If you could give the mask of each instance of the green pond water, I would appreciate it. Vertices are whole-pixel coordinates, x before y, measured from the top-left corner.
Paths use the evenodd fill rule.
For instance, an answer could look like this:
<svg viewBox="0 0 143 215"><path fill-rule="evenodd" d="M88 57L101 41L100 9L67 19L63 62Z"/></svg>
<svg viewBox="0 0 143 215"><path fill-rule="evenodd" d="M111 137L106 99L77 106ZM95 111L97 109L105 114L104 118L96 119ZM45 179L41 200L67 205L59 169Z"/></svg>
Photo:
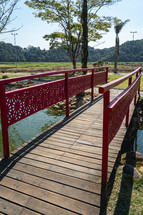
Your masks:
<svg viewBox="0 0 143 215"><path fill-rule="evenodd" d="M58 121L64 117L65 116L64 113L60 113L52 111L51 109L47 108L32 115L10 126L9 127L9 131L8 129L9 135L10 151L12 151L14 150L21 145L43 131L54 123ZM2 138L1 128L1 124L0 127L0 157L4 156L3 155Z"/></svg>
<svg viewBox="0 0 143 215"><path fill-rule="evenodd" d="M143 130L138 130L137 133L137 135L135 139L134 146L134 150L139 152L143 154Z"/></svg>

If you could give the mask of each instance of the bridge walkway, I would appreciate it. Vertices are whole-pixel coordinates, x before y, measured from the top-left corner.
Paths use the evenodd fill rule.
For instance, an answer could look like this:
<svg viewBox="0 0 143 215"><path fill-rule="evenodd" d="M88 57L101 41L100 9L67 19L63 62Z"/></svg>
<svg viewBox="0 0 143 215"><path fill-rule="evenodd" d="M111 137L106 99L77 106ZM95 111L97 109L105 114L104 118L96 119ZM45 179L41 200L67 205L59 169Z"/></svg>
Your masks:
<svg viewBox="0 0 143 215"><path fill-rule="evenodd" d="M60 215L72 215L76 214L93 215L98 215L100 211L101 185L101 174L102 152L102 140L103 106L103 100L101 97L96 99L91 103L85 105L70 115L70 118L65 118L44 132L23 145L11 154L10 159L1 159L0 164L0 214L31 215L37 214ZM108 177L109 179L111 173L123 140L126 130L124 124L123 124L115 138L110 144L109 148ZM116 90L113 96L116 96L120 91Z"/></svg>

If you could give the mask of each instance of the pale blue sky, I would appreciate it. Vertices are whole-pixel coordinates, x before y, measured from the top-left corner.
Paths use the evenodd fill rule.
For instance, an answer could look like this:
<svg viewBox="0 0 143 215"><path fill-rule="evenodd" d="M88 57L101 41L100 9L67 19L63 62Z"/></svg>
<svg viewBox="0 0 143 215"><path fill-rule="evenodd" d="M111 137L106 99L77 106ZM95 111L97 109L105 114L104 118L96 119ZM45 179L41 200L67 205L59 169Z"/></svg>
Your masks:
<svg viewBox="0 0 143 215"><path fill-rule="evenodd" d="M15 11L14 10L13 17L15 18L11 24L9 24L8 29L15 27L16 28L23 26L17 33L16 40L16 44L24 48L30 45L37 47L39 46L42 49L48 49L49 47L48 42L42 38L43 35L51 33L57 29L57 25L53 24L48 24L44 21L42 21L38 18L35 18L33 14L34 10L30 9L28 6L24 5L24 0L20 0ZM132 40L133 36L130 32L133 31L138 31L135 35L135 39L143 39L143 17L142 13L143 9L143 0L122 0L122 1L112 6L106 8L102 8L99 12L100 15L111 16L119 18L123 21L130 18L130 22L125 25L120 34L120 44L121 44L128 40ZM95 43L90 43L88 44L96 48L106 48L114 46L115 42L115 34L113 26L109 32L104 35L102 39ZM14 38L10 33L0 35L0 41L3 41L7 43L14 43Z"/></svg>

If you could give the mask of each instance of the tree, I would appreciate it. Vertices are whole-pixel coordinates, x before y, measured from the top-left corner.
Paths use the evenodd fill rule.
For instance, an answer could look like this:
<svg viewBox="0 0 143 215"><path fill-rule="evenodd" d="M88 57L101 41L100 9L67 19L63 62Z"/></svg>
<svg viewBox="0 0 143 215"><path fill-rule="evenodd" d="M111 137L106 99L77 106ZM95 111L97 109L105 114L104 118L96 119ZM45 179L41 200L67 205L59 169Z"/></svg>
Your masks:
<svg viewBox="0 0 143 215"><path fill-rule="evenodd" d="M82 40L82 33L83 31L81 21L82 8L82 4L83 0L39 0L41 1L35 0L28 0L24 3L30 7L36 10L35 16L40 18L48 23L56 23L60 26L60 31L44 36L45 39L50 41L50 49L57 48L63 48L67 50L71 60L75 69L76 67L76 61L80 51ZM120 0L88 0L87 7L88 21L87 19L88 29L88 41L94 41L94 42L102 37L101 32L107 32L111 26L111 17L101 17L97 16L97 12L101 9L100 8L106 5L110 5Z"/></svg>
<svg viewBox="0 0 143 215"><path fill-rule="evenodd" d="M114 21L114 27L116 35L115 44L115 53L114 68L114 73L117 73L117 64L119 53L119 34L126 23L130 21L129 19L128 19L123 22L119 19L115 18Z"/></svg>
<svg viewBox="0 0 143 215"><path fill-rule="evenodd" d="M0 33L3 33L15 31L16 30L12 29L8 31L6 30L6 26L10 23L11 19L11 16L18 1L19 0L0 0Z"/></svg>
<svg viewBox="0 0 143 215"><path fill-rule="evenodd" d="M82 9L81 19L82 29L82 41L81 56L81 60L82 68L87 68L88 54L88 16L87 11L88 13L87 4L87 0L83 0Z"/></svg>

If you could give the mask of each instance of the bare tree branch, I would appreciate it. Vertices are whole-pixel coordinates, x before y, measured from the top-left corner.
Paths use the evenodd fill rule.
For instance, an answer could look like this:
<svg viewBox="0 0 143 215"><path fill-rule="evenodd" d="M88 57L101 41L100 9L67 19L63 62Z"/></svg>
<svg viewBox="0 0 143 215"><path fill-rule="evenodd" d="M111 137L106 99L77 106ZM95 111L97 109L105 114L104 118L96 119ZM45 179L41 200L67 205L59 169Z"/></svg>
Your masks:
<svg viewBox="0 0 143 215"><path fill-rule="evenodd" d="M16 29L6 30L6 26L12 21L11 18L11 16L17 3L20 0L0 0L0 33L4 33L11 32L18 30L19 29Z"/></svg>

